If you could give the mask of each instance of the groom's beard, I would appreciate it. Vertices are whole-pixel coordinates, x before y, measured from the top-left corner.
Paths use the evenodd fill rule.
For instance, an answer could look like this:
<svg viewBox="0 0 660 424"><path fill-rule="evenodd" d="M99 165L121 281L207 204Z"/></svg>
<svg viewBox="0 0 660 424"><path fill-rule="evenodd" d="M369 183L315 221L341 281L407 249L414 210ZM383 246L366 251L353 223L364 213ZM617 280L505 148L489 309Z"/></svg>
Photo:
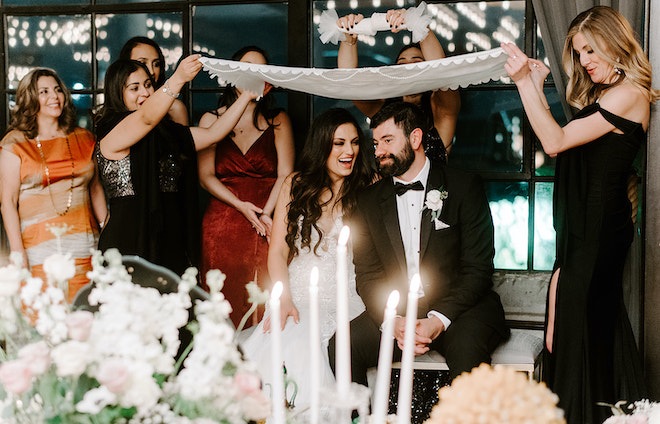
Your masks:
<svg viewBox="0 0 660 424"><path fill-rule="evenodd" d="M393 154L385 155L376 157L377 166L382 176L387 177L397 177L405 173L410 167L414 161L415 155L413 150L409 143L406 143L403 149L395 155ZM381 163L385 159L391 159L390 163Z"/></svg>

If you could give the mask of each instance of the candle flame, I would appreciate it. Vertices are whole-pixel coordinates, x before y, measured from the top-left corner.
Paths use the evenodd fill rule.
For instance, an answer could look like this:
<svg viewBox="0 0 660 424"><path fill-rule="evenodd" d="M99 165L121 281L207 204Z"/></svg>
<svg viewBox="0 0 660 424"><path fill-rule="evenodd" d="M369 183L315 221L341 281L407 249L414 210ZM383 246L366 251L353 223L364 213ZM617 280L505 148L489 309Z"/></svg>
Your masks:
<svg viewBox="0 0 660 424"><path fill-rule="evenodd" d="M314 266L311 271L310 278L310 286L313 287L317 287L318 285L318 276L319 270L318 272L318 267Z"/></svg>
<svg viewBox="0 0 660 424"><path fill-rule="evenodd" d="M418 293L421 285L421 279L419 273L415 274L411 280L409 288L409 293Z"/></svg>
<svg viewBox="0 0 660 424"><path fill-rule="evenodd" d="M341 246L346 246L350 235L350 228L347 226L343 226L338 239L338 245Z"/></svg>
<svg viewBox="0 0 660 424"><path fill-rule="evenodd" d="M393 290L390 294L387 301L387 308L393 309L397 307L399 303L400 299L400 295L398 290Z"/></svg>
<svg viewBox="0 0 660 424"><path fill-rule="evenodd" d="M279 300L283 290L283 285L281 281L277 281L274 285L272 290L271 293L271 300L275 300L275 299Z"/></svg>

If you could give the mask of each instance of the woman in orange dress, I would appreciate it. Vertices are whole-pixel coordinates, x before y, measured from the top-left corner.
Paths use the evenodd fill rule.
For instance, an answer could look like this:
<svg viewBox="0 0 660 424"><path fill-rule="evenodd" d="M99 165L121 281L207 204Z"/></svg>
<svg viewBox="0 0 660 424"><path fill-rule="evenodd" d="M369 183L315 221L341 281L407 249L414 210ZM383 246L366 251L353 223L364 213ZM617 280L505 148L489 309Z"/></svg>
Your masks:
<svg viewBox="0 0 660 424"><path fill-rule="evenodd" d="M48 256L61 250L61 254L69 254L75 259L76 274L69 282L67 299L72 300L79 288L88 282L86 273L91 270L91 250L96 248L100 223L104 223L107 215L105 198L97 177L93 155L95 142L92 133L76 126L76 112L69 92L55 71L45 68L37 68L30 72L20 81L16 95L16 105L12 112L12 120L9 131L0 143L0 178L2 189L1 212L11 250L23 253L25 265L30 268L34 276L46 280L43 270L43 262ZM48 227L67 225L67 230L58 240Z"/></svg>

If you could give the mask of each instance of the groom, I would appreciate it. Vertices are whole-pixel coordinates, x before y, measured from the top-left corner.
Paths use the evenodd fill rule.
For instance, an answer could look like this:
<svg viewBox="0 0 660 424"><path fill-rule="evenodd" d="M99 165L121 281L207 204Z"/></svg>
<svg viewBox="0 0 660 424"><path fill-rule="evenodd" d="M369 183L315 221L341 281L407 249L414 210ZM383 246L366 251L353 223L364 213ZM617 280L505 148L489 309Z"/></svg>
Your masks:
<svg viewBox="0 0 660 424"><path fill-rule="evenodd" d="M367 369L377 365L381 326L387 298L392 290L398 290L401 295L395 326L396 346L393 360L400 360L404 339L406 299L410 280L414 274L420 273L422 286L419 292L415 347L415 356L434 349L446 358L452 378L484 362L489 363L492 351L510 335L504 321L504 313L498 296L492 289L494 245L492 220L484 189L479 178L426 159L423 146L425 119L421 111L411 103L397 102L383 107L371 120L377 165L383 178L359 195L356 210L350 222L352 235L357 289L366 306L366 311L351 322L352 380L365 386ZM331 365L334 369L334 337L329 348Z"/></svg>

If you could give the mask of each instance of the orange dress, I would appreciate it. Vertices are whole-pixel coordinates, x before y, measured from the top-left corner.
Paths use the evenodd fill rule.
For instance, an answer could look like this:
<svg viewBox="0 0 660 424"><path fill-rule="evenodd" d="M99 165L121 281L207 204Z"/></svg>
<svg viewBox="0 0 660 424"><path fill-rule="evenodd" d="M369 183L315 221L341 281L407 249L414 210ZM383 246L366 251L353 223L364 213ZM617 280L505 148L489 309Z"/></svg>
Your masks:
<svg viewBox="0 0 660 424"><path fill-rule="evenodd" d="M21 161L20 172L20 191L18 201L18 212L21 225L22 240L33 276L47 280L43 271L43 262L50 255L58 251L60 247L63 254L70 254L75 259L76 275L69 282L68 298L70 302L78 290L90 280L85 275L91 268L91 249L96 249L98 237L98 225L94 216L88 187L95 173L93 154L95 142L92 134L85 129L77 128L65 138L63 137L41 141L43 153L49 172L50 186L48 186L44 163L36 141L25 136L23 132L16 130L10 131L0 143L3 149L19 157ZM48 228L51 225L62 226L64 223L70 228L58 241ZM70 190L72 191L71 206L67 211ZM70 153L66 142L68 138ZM72 186L72 167L74 177Z"/></svg>

